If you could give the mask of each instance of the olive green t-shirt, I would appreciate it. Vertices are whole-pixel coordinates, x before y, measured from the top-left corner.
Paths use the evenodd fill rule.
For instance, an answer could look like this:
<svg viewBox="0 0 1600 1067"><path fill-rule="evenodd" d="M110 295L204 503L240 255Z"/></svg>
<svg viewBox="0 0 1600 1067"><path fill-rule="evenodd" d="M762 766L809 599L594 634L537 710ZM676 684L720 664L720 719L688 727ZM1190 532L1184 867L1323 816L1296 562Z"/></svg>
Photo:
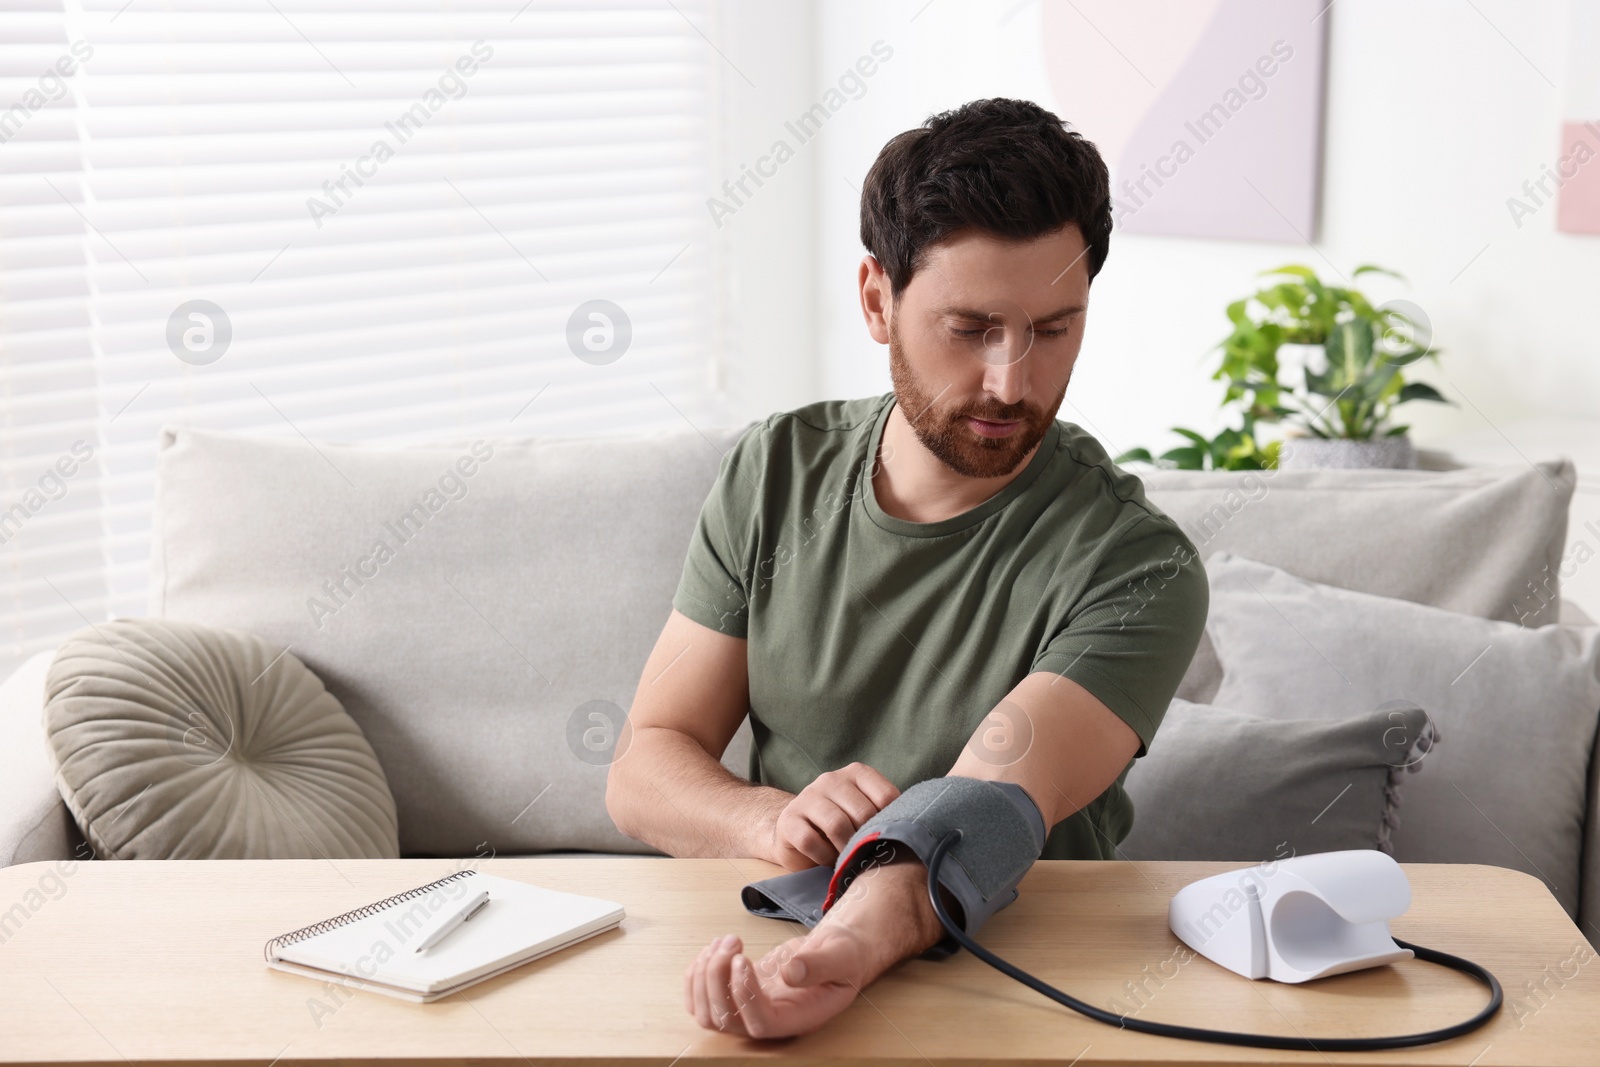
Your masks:
<svg viewBox="0 0 1600 1067"><path fill-rule="evenodd" d="M1208 583L1196 549L1174 521L1146 500L1141 480L1113 465L1097 440L1075 424L1055 420L1026 466L993 497L955 517L922 524L884 513L870 481L892 394L811 404L755 423L727 453L695 528L673 605L682 615L723 633L746 639L753 738L749 780L797 793L822 773L860 760L901 788L948 774L980 723L1027 674L1048 671L1075 680L1133 728L1146 752L1196 648L1208 610ZM1114 785L1051 829L1042 858L1110 859L1134 820L1123 769Z"/></svg>

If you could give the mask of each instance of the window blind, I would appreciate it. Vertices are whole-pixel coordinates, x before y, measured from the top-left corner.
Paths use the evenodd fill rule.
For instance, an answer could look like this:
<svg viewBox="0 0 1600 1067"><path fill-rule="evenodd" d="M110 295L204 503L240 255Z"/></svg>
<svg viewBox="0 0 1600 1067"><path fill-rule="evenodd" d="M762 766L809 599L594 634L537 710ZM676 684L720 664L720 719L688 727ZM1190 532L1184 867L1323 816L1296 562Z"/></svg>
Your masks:
<svg viewBox="0 0 1600 1067"><path fill-rule="evenodd" d="M145 613L156 439L163 424L389 445L487 435L591 435L685 427L715 408L717 251L704 202L718 134L713 105L719 79L712 0L571 3L410 0L181 0L23 0L0 18L0 287L0 673L90 621Z"/></svg>

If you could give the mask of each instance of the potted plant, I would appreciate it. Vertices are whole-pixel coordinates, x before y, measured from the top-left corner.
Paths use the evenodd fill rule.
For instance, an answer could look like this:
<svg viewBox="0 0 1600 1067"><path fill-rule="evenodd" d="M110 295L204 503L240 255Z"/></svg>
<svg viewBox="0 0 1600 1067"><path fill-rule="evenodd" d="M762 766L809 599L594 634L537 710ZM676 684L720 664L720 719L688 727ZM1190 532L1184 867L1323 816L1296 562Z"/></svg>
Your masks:
<svg viewBox="0 0 1600 1067"><path fill-rule="evenodd" d="M1210 438L1189 429L1173 428L1189 442L1155 457L1145 448L1129 449L1113 462L1137 460L1183 469L1251 469L1317 466L1414 467L1415 454L1405 426L1389 423L1396 406L1416 399L1449 403L1429 384L1405 381L1402 368L1424 357L1437 360L1421 310L1402 300L1376 307L1356 288L1327 285L1308 267L1293 264L1262 273L1272 280L1256 292L1229 305L1226 312L1234 330L1218 344L1223 358L1212 378L1228 382L1222 405L1238 408L1242 424ZM1284 422L1289 441L1260 442L1259 424ZM1301 370L1299 384L1282 381L1286 355ZM1355 278L1367 273L1399 274L1366 264L1353 271Z"/></svg>

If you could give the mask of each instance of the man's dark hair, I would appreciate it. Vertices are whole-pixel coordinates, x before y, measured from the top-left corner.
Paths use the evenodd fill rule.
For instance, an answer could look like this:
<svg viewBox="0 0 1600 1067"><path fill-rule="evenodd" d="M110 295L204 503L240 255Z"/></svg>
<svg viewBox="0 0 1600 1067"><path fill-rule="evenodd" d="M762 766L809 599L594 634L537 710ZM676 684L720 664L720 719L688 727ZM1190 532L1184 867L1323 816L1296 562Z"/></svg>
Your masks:
<svg viewBox="0 0 1600 1067"><path fill-rule="evenodd" d="M1075 223L1087 246L1087 270L1092 280L1106 259L1113 222L1108 170L1096 147L1051 112L1026 100L989 97L929 117L921 127L897 134L886 143L866 176L861 198L860 235L863 245L878 260L890 279L892 296L899 297L923 262L927 249L965 227L972 227L1009 239L1034 239Z"/></svg>

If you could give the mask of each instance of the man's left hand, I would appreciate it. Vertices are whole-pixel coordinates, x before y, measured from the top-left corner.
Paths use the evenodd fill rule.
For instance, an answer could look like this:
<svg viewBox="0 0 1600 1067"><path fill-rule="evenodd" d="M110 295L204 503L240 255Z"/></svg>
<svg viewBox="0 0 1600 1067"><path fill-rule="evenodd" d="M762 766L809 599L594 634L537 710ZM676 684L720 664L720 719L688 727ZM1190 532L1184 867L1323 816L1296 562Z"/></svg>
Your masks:
<svg viewBox="0 0 1600 1067"><path fill-rule="evenodd" d="M686 1008L703 1027L758 1038L777 1038L810 1032L844 1010L855 998L866 979L863 964L868 954L855 932L839 925L787 940L753 963L743 952L742 940L731 934L705 947L685 975Z"/></svg>
<svg viewBox="0 0 1600 1067"><path fill-rule="evenodd" d="M849 1006L859 992L895 963L926 950L938 941L943 932L926 897L926 867L913 856L863 871L812 931L782 943L755 962L744 955L741 939L731 933L705 947L684 974L685 1008L704 1027L756 1038L781 1038L814 1031Z"/></svg>

